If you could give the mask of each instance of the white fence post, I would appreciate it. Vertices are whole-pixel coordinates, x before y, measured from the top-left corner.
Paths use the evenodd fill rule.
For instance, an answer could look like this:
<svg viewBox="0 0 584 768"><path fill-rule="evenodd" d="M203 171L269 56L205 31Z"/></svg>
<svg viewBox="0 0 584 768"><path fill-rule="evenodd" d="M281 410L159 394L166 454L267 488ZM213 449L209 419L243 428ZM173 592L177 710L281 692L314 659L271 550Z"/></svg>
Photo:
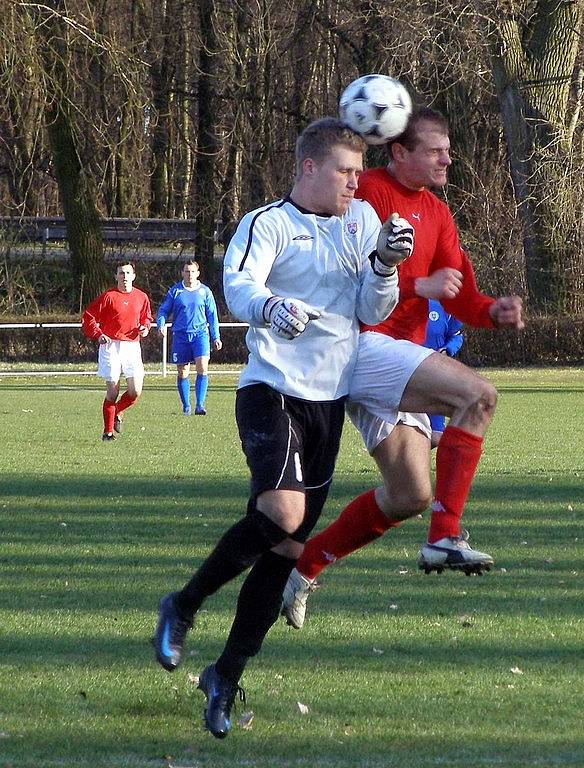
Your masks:
<svg viewBox="0 0 584 768"><path fill-rule="evenodd" d="M164 379L167 375L167 352L168 340L167 342L168 334L163 332L162 337L162 375Z"/></svg>

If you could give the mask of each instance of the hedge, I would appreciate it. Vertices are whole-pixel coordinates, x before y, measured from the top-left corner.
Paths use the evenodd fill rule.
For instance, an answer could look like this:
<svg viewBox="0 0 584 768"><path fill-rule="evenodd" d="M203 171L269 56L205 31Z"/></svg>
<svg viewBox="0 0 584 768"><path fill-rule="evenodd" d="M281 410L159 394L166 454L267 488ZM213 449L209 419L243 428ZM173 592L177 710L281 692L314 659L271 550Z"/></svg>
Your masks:
<svg viewBox="0 0 584 768"><path fill-rule="evenodd" d="M538 317L527 320L525 330L519 333L508 331L492 331L465 328L465 341L459 360L473 367L532 366L560 366L584 364L584 319L549 317ZM52 363L83 362L94 363L96 356L96 344L86 339L79 329L0 329L1 361L7 363L26 362L48 364ZM213 353L212 362L240 364L246 360L245 330L241 328L223 328L222 333L224 348L219 352ZM161 359L161 340L155 330L143 342L143 357L146 362L155 362ZM12 318L12 322L78 322L79 318L62 316L55 318L44 316L37 318ZM2 322L10 322L5 317ZM231 318L224 317L225 322Z"/></svg>

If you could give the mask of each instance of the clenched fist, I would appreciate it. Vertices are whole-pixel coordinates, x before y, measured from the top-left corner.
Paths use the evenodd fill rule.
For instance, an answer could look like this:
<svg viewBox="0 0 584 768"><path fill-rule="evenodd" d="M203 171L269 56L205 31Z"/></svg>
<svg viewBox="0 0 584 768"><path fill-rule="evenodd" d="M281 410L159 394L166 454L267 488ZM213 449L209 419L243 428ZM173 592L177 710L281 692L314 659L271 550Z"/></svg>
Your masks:
<svg viewBox="0 0 584 768"><path fill-rule="evenodd" d="M396 266L412 254L414 246L414 230L411 224L405 219L400 217L397 213L393 213L386 221L383 225L379 233L376 247L379 260L387 267L392 267Z"/></svg>

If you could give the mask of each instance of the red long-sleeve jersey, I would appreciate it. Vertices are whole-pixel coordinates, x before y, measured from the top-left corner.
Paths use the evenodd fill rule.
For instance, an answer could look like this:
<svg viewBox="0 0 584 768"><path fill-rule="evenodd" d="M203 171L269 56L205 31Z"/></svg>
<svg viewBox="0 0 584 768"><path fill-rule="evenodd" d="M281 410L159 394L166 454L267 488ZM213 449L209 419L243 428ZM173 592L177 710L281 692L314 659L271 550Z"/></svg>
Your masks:
<svg viewBox="0 0 584 768"><path fill-rule="evenodd" d="M463 273L462 287L455 299L440 299L447 312L466 324L477 327L495 327L489 315L489 308L496 300L478 291L472 266L460 245L456 227L448 207L427 189L416 191L404 187L384 168L373 168L364 172L360 177L356 196L369 202L374 208L383 222L395 211L413 226L415 232L414 250L411 256L398 266L400 296L398 304L386 320L375 326L362 325L362 330L372 330L400 339L406 339L422 345L425 339L428 310L428 300L415 294L415 280L420 277L425 277L442 268L451 267Z"/></svg>
<svg viewBox="0 0 584 768"><path fill-rule="evenodd" d="M140 325L149 328L153 320L148 295L139 289L134 288L128 293L121 291L116 287L107 290L88 305L82 316L82 330L85 336L96 340L103 333L111 339L118 341L134 341L140 338Z"/></svg>

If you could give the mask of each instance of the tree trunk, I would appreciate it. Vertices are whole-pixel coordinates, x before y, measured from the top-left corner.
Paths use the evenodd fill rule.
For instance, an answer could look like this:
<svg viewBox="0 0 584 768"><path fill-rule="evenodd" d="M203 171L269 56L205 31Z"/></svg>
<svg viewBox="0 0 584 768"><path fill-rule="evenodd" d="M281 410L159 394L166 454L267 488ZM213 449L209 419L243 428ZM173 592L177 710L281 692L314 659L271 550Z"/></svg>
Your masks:
<svg viewBox="0 0 584 768"><path fill-rule="evenodd" d="M225 33L225 47L230 52L227 61L227 88L228 98L233 110L233 122L226 139L226 158L225 171L221 186L220 216L221 220L220 241L225 249L242 214L242 201L243 193L242 186L243 146L248 144L246 131L249 131L249 123L246 119L249 70L248 66L250 29L252 20L249 5L245 2L238 2L231 5Z"/></svg>
<svg viewBox="0 0 584 768"><path fill-rule="evenodd" d="M217 72L217 42L215 8L215 0L200 0L199 9L201 44L199 63L198 102L198 124L196 166L196 251L203 279L214 284L214 260L215 228L217 213L216 172L216 161L218 150L216 124L220 111L217 96L218 77Z"/></svg>
<svg viewBox="0 0 584 768"><path fill-rule="evenodd" d="M173 0L166 0L161 4L153 3L152 13L155 14L152 24L151 65L152 97L152 121L153 125L151 145L152 159L150 217L169 217L169 138L171 127L170 115L171 105L171 85L175 70L171 54L173 43L174 16L176 8ZM162 17L157 25L156 19L159 12ZM153 34L155 28L158 34Z"/></svg>
<svg viewBox="0 0 584 768"><path fill-rule="evenodd" d="M177 131L177 158L175 174L176 178L176 191L174 207L174 217L189 218L189 201L192 178L192 155L190 135L192 128L189 108L190 102L190 96L188 92L190 82L191 42L192 37L191 26L186 3L183 3L178 10L180 17L180 26L177 59L177 105L178 111L177 120L178 124Z"/></svg>
<svg viewBox="0 0 584 768"><path fill-rule="evenodd" d="M66 224L75 292L81 306L103 291L110 281L104 262L104 253L99 214L96 207L94 187L80 160L76 138L78 128L75 122L67 73L67 52L66 33L62 27L60 15L52 14L47 18L41 18L42 23L38 28L41 35L42 55L47 74L46 83L48 91L45 117L52 153L53 162ZM56 11L60 11L60 4L57 0L52 6Z"/></svg>
<svg viewBox="0 0 584 768"><path fill-rule="evenodd" d="M34 59L34 48L31 19L27 12L22 13L12 6L4 11L3 25L4 37L0 54L0 79L3 83L4 110L0 123L0 133L9 161L4 171L12 199L11 206L21 216L36 215L39 197L38 178L42 152L38 150L42 145L42 97L38 80L38 69L31 63ZM23 69L29 77L30 89L23 90L20 77ZM25 65L14 58L13 52L19 47ZM23 34L24 40L17 38L16 29Z"/></svg>
<svg viewBox="0 0 584 768"><path fill-rule="evenodd" d="M523 20L518 16L506 16L490 26L494 42L491 48L491 64L498 95L513 184L524 226L524 244L528 289L531 308L538 312L581 312L584 308L582 289L584 260L580 222L582 218L582 180L577 171L580 162L574 155L572 144L574 110L580 108L571 97L571 85L579 49L579 35L582 25L582 7L580 3L559 2L555 0L540 0Z"/></svg>
<svg viewBox="0 0 584 768"><path fill-rule="evenodd" d="M253 109L252 139L250 156L246 159L248 164L250 208L255 208L265 203L268 198L272 196L269 191L269 160L273 144L273 91L274 85L272 73L272 31L269 18L270 8L267 0L259 0L256 22L251 31L251 48L249 62L250 76L248 82L248 97Z"/></svg>

